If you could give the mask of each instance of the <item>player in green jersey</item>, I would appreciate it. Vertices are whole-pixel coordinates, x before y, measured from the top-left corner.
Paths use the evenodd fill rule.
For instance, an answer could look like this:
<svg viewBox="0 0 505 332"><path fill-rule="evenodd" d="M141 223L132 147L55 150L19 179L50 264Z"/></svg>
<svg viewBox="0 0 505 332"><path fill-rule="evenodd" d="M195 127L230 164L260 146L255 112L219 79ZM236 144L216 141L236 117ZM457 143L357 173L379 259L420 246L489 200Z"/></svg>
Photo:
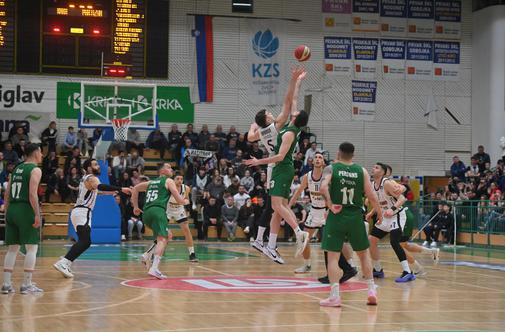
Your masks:
<svg viewBox="0 0 505 332"><path fill-rule="evenodd" d="M308 122L308 113L304 111L292 113L291 121L281 129L277 136L277 140L273 155L266 158L258 159L254 158L244 161L245 165L254 166L275 163L272 173L272 178L270 185L269 194L271 198L273 210L292 227L296 236L297 249L295 253L295 257L300 257L308 243L309 237L308 232L303 231L299 228L296 217L289 205L288 200L290 193L290 189L295 173L292 155L297 143L297 138L301 128L306 126ZM276 249L276 236L280 228L280 223L271 224L271 236L273 233L275 238L266 245L264 253L268 256L272 255L271 259L276 261L275 257L280 256Z"/></svg>
<svg viewBox="0 0 505 332"><path fill-rule="evenodd" d="M338 157L339 161L325 168L321 192L325 197L330 211L327 217L322 246L323 250L328 251L328 273L331 285L330 297L319 302L321 306L339 307L341 303L339 289L338 262L343 243L348 240L360 259L362 272L368 284L368 304L373 305L377 304L377 295L372 274L372 265L368 248L369 244L364 223L362 219L364 196L366 196L376 211L380 211L379 203L373 192L367 170L353 162L354 144L346 142L339 145ZM379 223L382 219L382 215L378 215Z"/></svg>
<svg viewBox="0 0 505 332"><path fill-rule="evenodd" d="M5 242L8 246L8 250L5 256L4 265L4 278L3 285L1 290L3 294L7 294L15 292L11 279L12 273L14 269L17 254L22 244L26 249L26 253L24 261L24 278L23 283L20 289L20 294L36 293L44 291L32 284L32 274L35 269L39 238L40 216L40 211L38 195L38 188L41 178L42 172L36 165L42 162L42 153L40 147L36 144L28 144L25 148L25 153L26 157L25 161L15 167L9 178L5 202L6 218Z"/></svg>
<svg viewBox="0 0 505 332"><path fill-rule="evenodd" d="M147 182L143 182L137 185L133 188L131 201L134 209L134 214L138 216L143 212L143 218L144 224L151 228L153 232L157 242L154 254L153 263L149 270L148 274L159 279L164 279L168 278L159 271L159 264L167 244L169 235L166 215L167 203L172 195L178 204L189 205L189 200L180 195L175 183L170 177L173 175L173 171L169 163L162 163L159 168L159 177L153 180ZM138 203L138 192L146 192L144 211L140 211Z"/></svg>

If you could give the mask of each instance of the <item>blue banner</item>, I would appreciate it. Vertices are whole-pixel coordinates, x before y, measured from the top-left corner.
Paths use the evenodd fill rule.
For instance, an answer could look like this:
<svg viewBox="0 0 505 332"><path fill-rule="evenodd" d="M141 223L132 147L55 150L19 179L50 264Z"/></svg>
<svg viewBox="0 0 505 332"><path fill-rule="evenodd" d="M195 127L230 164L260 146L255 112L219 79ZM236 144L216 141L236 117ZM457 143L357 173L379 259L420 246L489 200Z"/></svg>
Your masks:
<svg viewBox="0 0 505 332"><path fill-rule="evenodd" d="M381 39L381 54L383 59L404 60L405 58L405 41L403 40L385 39Z"/></svg>
<svg viewBox="0 0 505 332"><path fill-rule="evenodd" d="M406 4L407 0L382 0L380 6L380 16L383 17L390 17L405 18L407 15L407 6Z"/></svg>
<svg viewBox="0 0 505 332"><path fill-rule="evenodd" d="M376 103L376 96L377 82L371 81L362 81L352 80L352 93L353 103Z"/></svg>
<svg viewBox="0 0 505 332"><path fill-rule="evenodd" d="M412 40L407 42L406 49L406 56L407 60L422 61L432 61L433 57L433 53L432 50L433 46L433 42L429 41L416 41Z"/></svg>
<svg viewBox="0 0 505 332"><path fill-rule="evenodd" d="M447 0L443 1L435 1L435 20L443 22L461 22L461 0Z"/></svg>
<svg viewBox="0 0 505 332"><path fill-rule="evenodd" d="M324 37L324 45L325 59L334 59L347 60L351 60L351 49L352 41L350 37Z"/></svg>
<svg viewBox="0 0 505 332"><path fill-rule="evenodd" d="M352 41L353 41L354 59L357 60L366 60L373 61L377 60L378 44L378 39L358 38L353 38Z"/></svg>
<svg viewBox="0 0 505 332"><path fill-rule="evenodd" d="M353 3L353 12L360 13L379 13L379 0L354 0Z"/></svg>
<svg viewBox="0 0 505 332"><path fill-rule="evenodd" d="M433 62L441 64L460 64L460 44L457 42L448 42L434 41L434 58Z"/></svg>
<svg viewBox="0 0 505 332"><path fill-rule="evenodd" d="M408 0L408 18L419 19L434 19L434 0Z"/></svg>

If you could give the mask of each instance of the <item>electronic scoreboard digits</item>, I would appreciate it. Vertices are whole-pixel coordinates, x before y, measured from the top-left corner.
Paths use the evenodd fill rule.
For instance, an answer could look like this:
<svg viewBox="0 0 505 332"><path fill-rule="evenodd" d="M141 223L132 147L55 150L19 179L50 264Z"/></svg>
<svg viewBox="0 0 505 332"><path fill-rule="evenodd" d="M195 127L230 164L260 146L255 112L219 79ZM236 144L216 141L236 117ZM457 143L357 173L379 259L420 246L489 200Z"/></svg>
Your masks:
<svg viewBox="0 0 505 332"><path fill-rule="evenodd" d="M14 31L15 27L15 3L11 0L0 0L0 72L14 72L15 37Z"/></svg>

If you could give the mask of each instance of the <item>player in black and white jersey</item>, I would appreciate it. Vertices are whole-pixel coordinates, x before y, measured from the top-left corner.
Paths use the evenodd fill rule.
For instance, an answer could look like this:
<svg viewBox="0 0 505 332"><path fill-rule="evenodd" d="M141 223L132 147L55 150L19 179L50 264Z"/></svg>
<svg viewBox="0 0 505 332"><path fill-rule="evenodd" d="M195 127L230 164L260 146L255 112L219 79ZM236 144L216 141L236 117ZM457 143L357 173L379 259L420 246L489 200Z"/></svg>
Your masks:
<svg viewBox="0 0 505 332"><path fill-rule="evenodd" d="M386 177L387 171L387 166L382 163L376 163L373 168L372 173L372 183L374 191L379 201L383 218L382 222L377 222L373 227L369 236L370 246L370 250L374 267L374 276L380 278L383 274L380 263L376 258L378 257L378 249L377 245L378 241L389 234L390 236L390 243L398 258L402 266L403 271L401 276L395 279L396 282L408 282L416 279L409 266L405 251L401 245L403 233L406 221L406 215L403 206L406 200L393 181ZM367 220L372 219L374 212L372 211L367 216Z"/></svg>
<svg viewBox="0 0 505 332"><path fill-rule="evenodd" d="M84 162L83 167L87 174L82 179L79 185L79 190L78 197L70 216L72 224L78 236L78 240L70 249L67 254L53 265L55 269L59 271L67 278L73 278L71 267L72 262L76 259L90 247L91 243L91 228L92 212L94 208L97 196L99 191L105 194L113 194L119 192L129 195L131 194L131 188L119 187L111 185L101 184L98 178L100 171L100 167L98 163L95 159L89 159Z"/></svg>
<svg viewBox="0 0 505 332"><path fill-rule="evenodd" d="M297 104L296 102L301 82L306 75L306 71L300 67L292 70L292 75L284 101L281 113L275 118L272 113L264 109L259 111L255 117L255 121L250 127L247 138L249 142L261 141L270 156L275 155L274 149L277 142L277 136L279 131L286 123L289 119L291 113L297 111ZM270 197L268 195L265 208L260 218L256 240L251 242L251 246L279 264L284 264L284 261L277 250L268 250L268 248L275 248L276 244L277 236L282 218L278 214L273 211ZM263 239L264 233L270 221L270 225L269 246L264 246ZM274 164L269 164L267 168L267 189L269 188Z"/></svg>

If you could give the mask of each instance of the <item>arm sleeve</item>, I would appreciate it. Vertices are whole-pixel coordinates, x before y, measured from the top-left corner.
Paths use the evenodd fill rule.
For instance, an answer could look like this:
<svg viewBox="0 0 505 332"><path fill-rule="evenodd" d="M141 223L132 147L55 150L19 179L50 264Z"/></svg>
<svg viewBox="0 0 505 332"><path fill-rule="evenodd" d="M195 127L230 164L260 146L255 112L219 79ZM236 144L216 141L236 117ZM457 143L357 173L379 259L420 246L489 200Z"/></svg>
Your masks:
<svg viewBox="0 0 505 332"><path fill-rule="evenodd" d="M100 191L121 191L122 187L110 185L104 184L99 184L97 188Z"/></svg>

